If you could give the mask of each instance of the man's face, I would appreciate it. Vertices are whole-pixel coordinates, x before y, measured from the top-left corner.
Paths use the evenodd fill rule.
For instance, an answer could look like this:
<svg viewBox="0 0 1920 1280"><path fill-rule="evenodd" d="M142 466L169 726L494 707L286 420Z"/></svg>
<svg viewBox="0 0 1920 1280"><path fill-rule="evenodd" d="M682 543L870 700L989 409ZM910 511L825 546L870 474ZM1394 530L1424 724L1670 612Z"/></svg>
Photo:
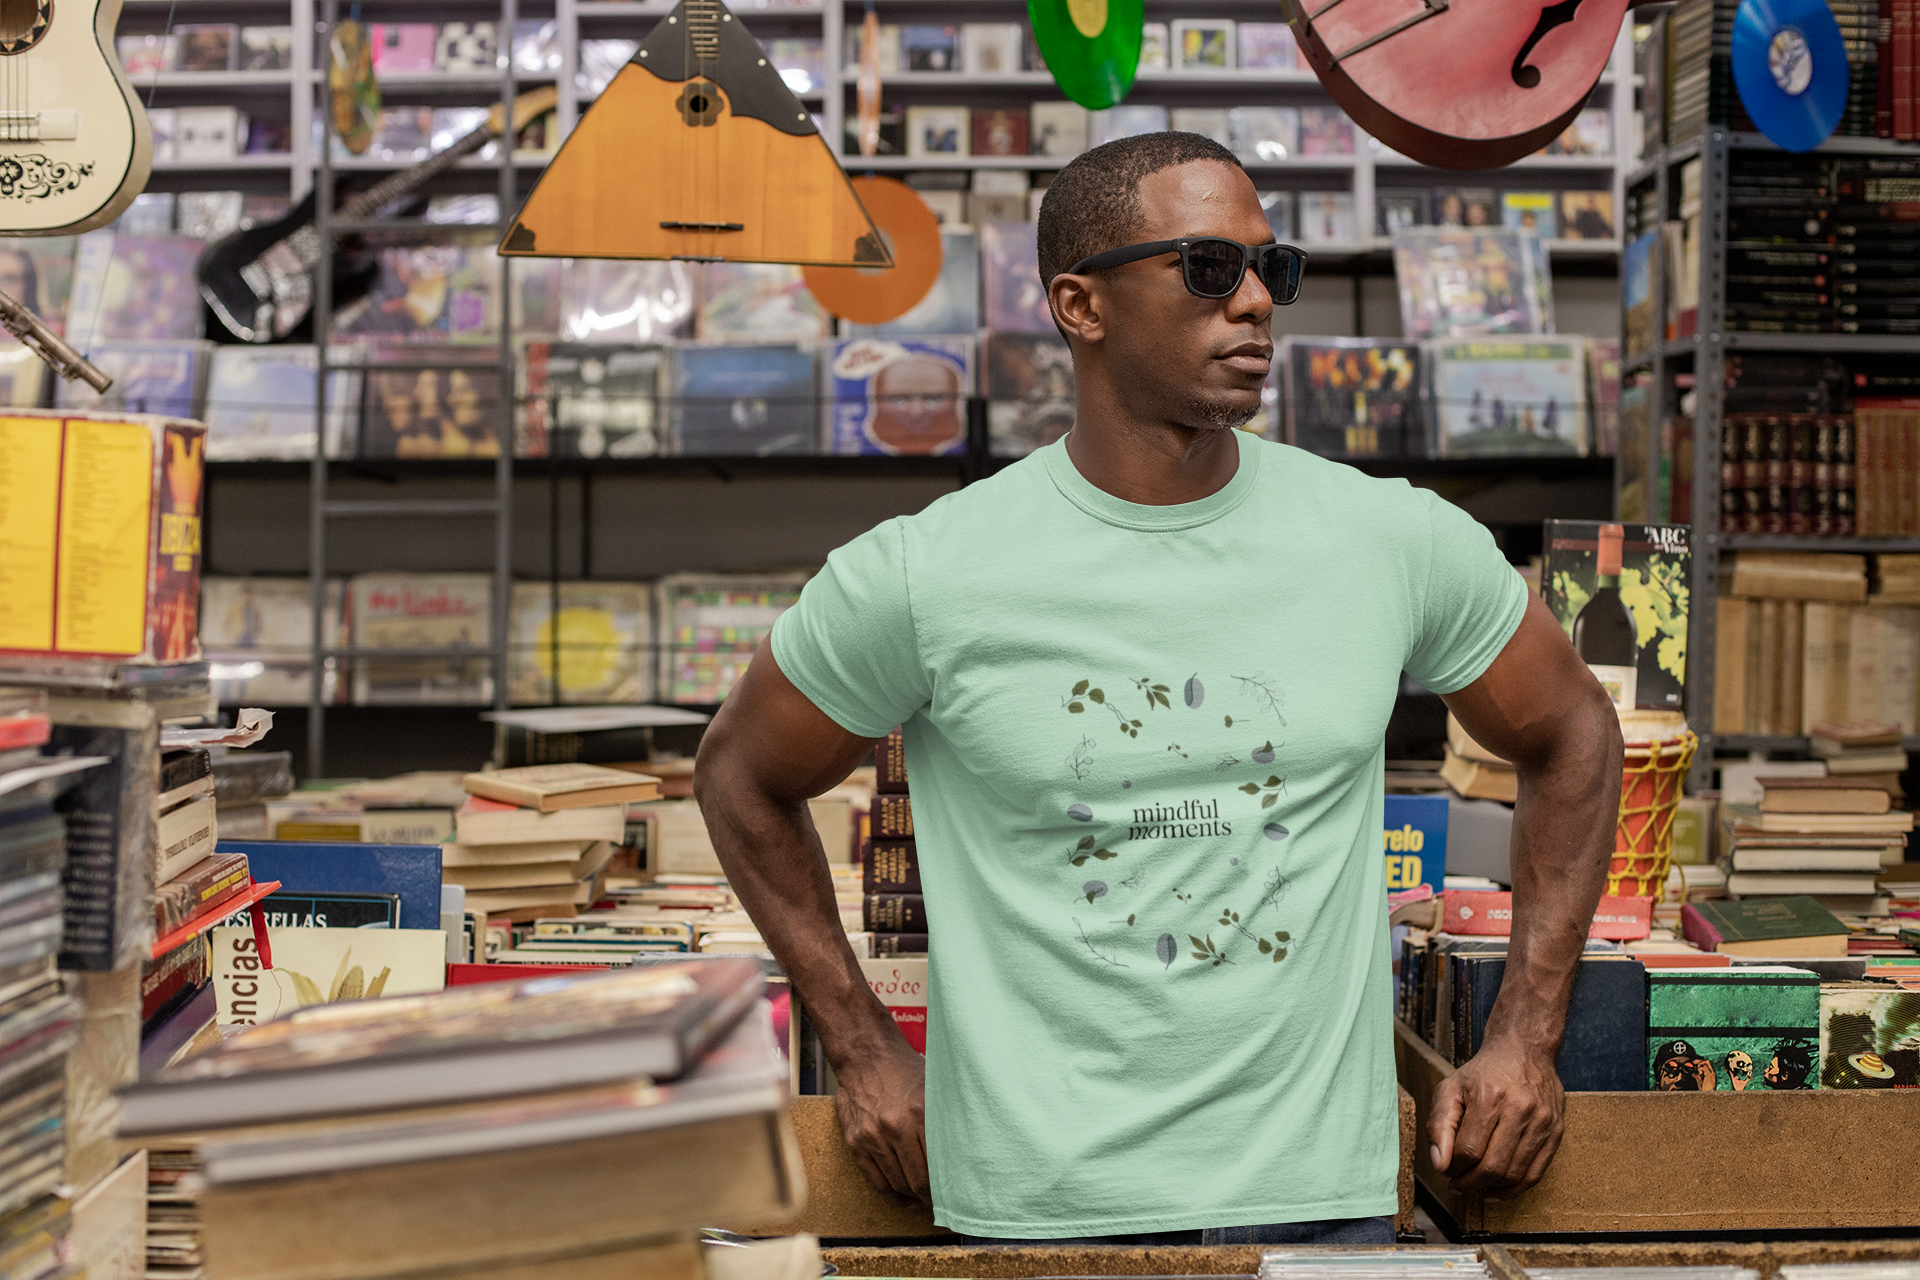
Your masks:
<svg viewBox="0 0 1920 1280"><path fill-rule="evenodd" d="M1188 427L1234 428L1259 411L1261 388L1270 370L1272 298L1255 273L1248 271L1229 299L1197 298L1185 290L1178 255L1169 253L1102 272L1092 278L1105 329L1100 337L1107 369L1119 394L1149 417ZM1214 161L1197 161L1156 172L1139 183L1141 223L1129 243L1216 235L1254 246L1274 239L1250 178L1238 167Z"/></svg>
<svg viewBox="0 0 1920 1280"><path fill-rule="evenodd" d="M871 428L874 437L903 453L924 452L952 441L961 431L958 409L959 377L951 364L928 356L912 355L882 370L875 378L872 391L877 405Z"/></svg>

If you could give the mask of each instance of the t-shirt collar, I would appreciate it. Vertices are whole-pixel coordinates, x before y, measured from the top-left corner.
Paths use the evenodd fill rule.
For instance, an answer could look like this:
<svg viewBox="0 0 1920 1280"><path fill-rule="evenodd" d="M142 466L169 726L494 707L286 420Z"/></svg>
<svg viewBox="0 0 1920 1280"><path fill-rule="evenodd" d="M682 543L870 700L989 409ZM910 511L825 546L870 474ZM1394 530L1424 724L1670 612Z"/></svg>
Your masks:
<svg viewBox="0 0 1920 1280"><path fill-rule="evenodd" d="M1255 483L1263 451L1251 433L1235 429L1233 433L1239 446L1239 463L1233 478L1218 491L1194 502L1169 505L1144 505L1125 501L1095 486L1081 474L1067 453L1067 436L1041 450L1051 478L1064 496L1092 516L1104 522L1125 528L1154 531L1174 531L1203 525L1221 517L1239 505L1251 491Z"/></svg>

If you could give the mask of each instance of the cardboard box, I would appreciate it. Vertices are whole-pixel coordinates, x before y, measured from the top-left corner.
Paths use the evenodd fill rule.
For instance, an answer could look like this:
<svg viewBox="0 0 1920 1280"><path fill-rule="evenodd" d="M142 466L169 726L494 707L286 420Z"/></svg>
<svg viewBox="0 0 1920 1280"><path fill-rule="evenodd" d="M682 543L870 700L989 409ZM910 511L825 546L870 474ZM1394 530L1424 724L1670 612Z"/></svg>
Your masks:
<svg viewBox="0 0 1920 1280"><path fill-rule="evenodd" d="M112 663L178 663L199 659L198 605L201 558L201 501L206 428L197 422L154 415L15 410L0 418L0 656L97 659Z"/></svg>

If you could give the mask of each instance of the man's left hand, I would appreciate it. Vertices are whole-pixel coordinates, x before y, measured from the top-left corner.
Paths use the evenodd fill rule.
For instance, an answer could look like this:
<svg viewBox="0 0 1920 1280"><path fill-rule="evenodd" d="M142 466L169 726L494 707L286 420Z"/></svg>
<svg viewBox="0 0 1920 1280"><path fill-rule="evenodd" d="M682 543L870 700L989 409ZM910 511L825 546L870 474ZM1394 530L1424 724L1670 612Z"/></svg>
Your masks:
<svg viewBox="0 0 1920 1280"><path fill-rule="evenodd" d="M1560 1142L1564 1125L1564 1093L1551 1057L1532 1046L1490 1039L1473 1058L1440 1083L1435 1092L1429 1127L1433 1167L1446 1173L1457 1190L1503 1198L1522 1194L1540 1181Z"/></svg>

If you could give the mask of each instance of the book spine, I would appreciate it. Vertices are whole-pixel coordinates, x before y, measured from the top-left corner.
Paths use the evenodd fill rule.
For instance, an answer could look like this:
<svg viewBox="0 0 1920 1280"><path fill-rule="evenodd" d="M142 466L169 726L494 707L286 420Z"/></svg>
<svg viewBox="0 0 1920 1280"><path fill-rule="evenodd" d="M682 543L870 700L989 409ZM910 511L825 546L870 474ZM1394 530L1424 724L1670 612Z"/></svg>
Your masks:
<svg viewBox="0 0 1920 1280"><path fill-rule="evenodd" d="M202 748L166 752L162 758L158 793L163 795L189 783L211 776L213 772L210 752Z"/></svg>
<svg viewBox="0 0 1920 1280"><path fill-rule="evenodd" d="M1764 525L1765 499L1765 452L1764 419L1758 415L1746 415L1739 421L1742 438L1742 532L1761 533Z"/></svg>
<svg viewBox="0 0 1920 1280"><path fill-rule="evenodd" d="M652 753L651 730L644 728L621 729L590 733L542 733L509 726L506 731L505 768L572 763L615 764L646 760Z"/></svg>
<svg viewBox="0 0 1920 1280"><path fill-rule="evenodd" d="M1804 643L1804 601L1784 601L1782 613L1780 726L1778 731L1783 734L1795 734L1802 721L1804 709L1803 651Z"/></svg>
<svg viewBox="0 0 1920 1280"><path fill-rule="evenodd" d="M1833 532L1833 472L1834 421L1830 415L1815 420L1813 427L1813 454L1811 484L1811 531L1816 536L1831 536Z"/></svg>
<svg viewBox="0 0 1920 1280"><path fill-rule="evenodd" d="M908 786L903 730L898 726L875 745L876 791L882 794L907 794Z"/></svg>
<svg viewBox="0 0 1920 1280"><path fill-rule="evenodd" d="M877 839L911 839L914 834L913 819L910 798L903 795L877 795L873 799L872 818L872 836Z"/></svg>
<svg viewBox="0 0 1920 1280"><path fill-rule="evenodd" d="M157 936L164 936L221 903L244 894L251 884L247 859L243 853L214 854L197 864L186 873L155 888L155 930Z"/></svg>
<svg viewBox="0 0 1920 1280"><path fill-rule="evenodd" d="M1743 435L1737 418L1730 417L1723 424L1721 446L1721 512L1720 529L1723 534L1739 533L1742 528L1744 470L1743 465Z"/></svg>
<svg viewBox="0 0 1920 1280"><path fill-rule="evenodd" d="M863 920L867 930L876 933L928 933L928 927L922 894L868 894L863 905Z"/></svg>
<svg viewBox="0 0 1920 1280"><path fill-rule="evenodd" d="M1805 537L1813 532L1815 515L1814 484L1814 447L1815 421L1809 416L1796 416L1787 423L1789 439L1787 533Z"/></svg>
<svg viewBox="0 0 1920 1280"><path fill-rule="evenodd" d="M1720 933L1693 904L1685 904L1681 912L1681 930L1683 938L1706 952L1714 951L1722 940Z"/></svg>
<svg viewBox="0 0 1920 1280"><path fill-rule="evenodd" d="M922 893L922 885L915 844L910 840L880 840L868 842L863 852L862 869L864 894L870 895L896 893Z"/></svg>
<svg viewBox="0 0 1920 1280"><path fill-rule="evenodd" d="M210 978L209 953L205 935L200 935L187 944L143 965L141 980L141 1018L143 1023L152 1019L184 988L200 984Z"/></svg>
<svg viewBox="0 0 1920 1280"><path fill-rule="evenodd" d="M929 935L925 933L874 933L873 938L873 948L875 957L917 955L928 953L929 945Z"/></svg>
<svg viewBox="0 0 1920 1280"><path fill-rule="evenodd" d="M1833 534L1837 537L1853 536L1857 526L1857 451L1858 433L1856 419L1849 415L1835 415L1834 422L1833 466Z"/></svg>
<svg viewBox="0 0 1920 1280"><path fill-rule="evenodd" d="M1747 616L1750 602L1739 597L1719 596L1714 603L1717 615L1715 633L1716 651L1713 731L1721 736L1746 733L1745 711Z"/></svg>
<svg viewBox="0 0 1920 1280"><path fill-rule="evenodd" d="M1915 138L1913 79L1913 29L1915 0L1893 0L1892 32L1893 136L1901 141Z"/></svg>
<svg viewBox="0 0 1920 1280"><path fill-rule="evenodd" d="M1770 534L1787 533L1790 456L1788 423L1784 418L1773 416L1766 419L1764 476L1765 498L1763 532Z"/></svg>
<svg viewBox="0 0 1920 1280"><path fill-rule="evenodd" d="M137 930L142 929L146 901L151 892L155 829L152 798L158 793L158 727L135 729L99 728L58 725L50 738L57 753L108 756L109 763L84 772L80 781L59 804L67 819L67 859L63 877L63 928L59 967L67 970L112 971Z"/></svg>
<svg viewBox="0 0 1920 1280"><path fill-rule="evenodd" d="M1877 64L1876 89L1875 135L1882 138L1894 137L1893 76L1894 59L1893 50L1893 31L1895 0L1878 0L1876 31L1876 60Z"/></svg>

